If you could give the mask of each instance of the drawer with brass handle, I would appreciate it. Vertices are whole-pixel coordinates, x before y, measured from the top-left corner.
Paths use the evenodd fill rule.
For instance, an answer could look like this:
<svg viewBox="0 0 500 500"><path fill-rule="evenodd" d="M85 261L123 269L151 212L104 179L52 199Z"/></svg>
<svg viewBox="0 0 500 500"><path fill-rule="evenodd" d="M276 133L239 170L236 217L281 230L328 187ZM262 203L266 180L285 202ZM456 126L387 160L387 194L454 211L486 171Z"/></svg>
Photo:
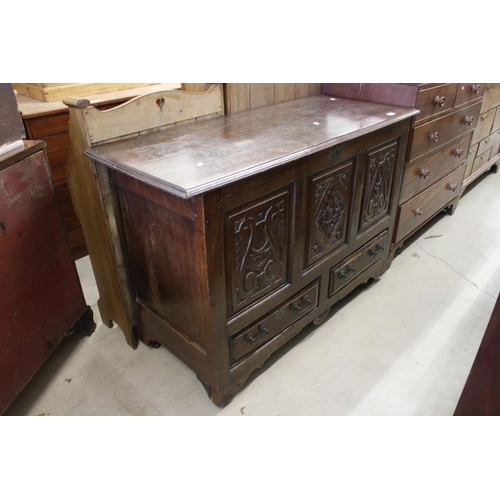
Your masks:
<svg viewBox="0 0 500 500"><path fill-rule="evenodd" d="M444 177L433 184L416 196L406 202L399 207L399 220L396 238L396 243L434 215L452 201L460 192L464 175L465 167L465 162L462 165L452 171Z"/></svg>
<svg viewBox="0 0 500 500"><path fill-rule="evenodd" d="M409 160L412 161L442 146L455 139L472 131L477 124L481 103L480 103L457 110L452 113L414 128L410 153Z"/></svg>
<svg viewBox="0 0 500 500"><path fill-rule="evenodd" d="M290 299L286 301L275 310L261 318L251 326L235 336L229 339L230 359L231 364L233 364L260 347L317 308L319 293L319 285L317 280L312 284L307 287Z"/></svg>
<svg viewBox="0 0 500 500"><path fill-rule="evenodd" d="M500 105L500 83L489 83L491 84L486 84L485 91L483 95L483 101L482 109L485 111Z"/></svg>
<svg viewBox="0 0 500 500"><path fill-rule="evenodd" d="M477 156L482 154L486 151L492 147L494 139L495 134L491 134L491 135L482 140L479 144L476 157Z"/></svg>
<svg viewBox="0 0 500 500"><path fill-rule="evenodd" d="M366 245L338 265L330 270L329 292L329 296L331 296L364 271L379 259L383 255L387 245L387 231L384 232L372 240Z"/></svg>
<svg viewBox="0 0 500 500"><path fill-rule="evenodd" d="M472 143L474 144L481 141L489 135L491 131L494 118L495 114L494 109L493 111L489 111L480 115L478 122L473 134Z"/></svg>
<svg viewBox="0 0 500 500"><path fill-rule="evenodd" d="M480 154L478 153L474 162L471 173L474 173L484 165L486 164L490 157L491 151L491 149L488 150Z"/></svg>

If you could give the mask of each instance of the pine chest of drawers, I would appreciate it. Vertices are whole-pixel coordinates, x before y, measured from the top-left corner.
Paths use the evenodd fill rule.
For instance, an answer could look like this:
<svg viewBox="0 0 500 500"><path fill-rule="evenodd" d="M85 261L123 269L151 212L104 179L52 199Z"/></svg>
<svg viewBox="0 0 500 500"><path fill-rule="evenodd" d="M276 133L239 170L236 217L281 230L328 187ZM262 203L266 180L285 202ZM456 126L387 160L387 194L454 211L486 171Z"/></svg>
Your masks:
<svg viewBox="0 0 500 500"><path fill-rule="evenodd" d="M269 356L311 322L318 324L326 318L330 307L360 284L377 277L387 270L390 246L411 119L417 110L319 96L197 123L188 123L150 134L91 147L85 153L109 181L117 226L116 244L120 244L128 272L138 335L143 342L164 345L195 371L216 404L224 405L240 390L251 373L262 365Z"/></svg>
<svg viewBox="0 0 500 500"><path fill-rule="evenodd" d="M466 167L462 191L484 173L493 168L498 172L498 163L500 160L500 83L490 83L485 85L485 89L479 115L478 124L473 134Z"/></svg>

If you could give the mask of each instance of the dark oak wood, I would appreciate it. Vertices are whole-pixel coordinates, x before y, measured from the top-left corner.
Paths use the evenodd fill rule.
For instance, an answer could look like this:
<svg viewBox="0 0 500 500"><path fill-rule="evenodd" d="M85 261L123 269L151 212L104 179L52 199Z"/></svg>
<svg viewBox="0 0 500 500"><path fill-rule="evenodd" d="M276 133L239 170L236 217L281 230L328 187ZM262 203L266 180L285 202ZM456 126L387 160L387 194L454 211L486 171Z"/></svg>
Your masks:
<svg viewBox="0 0 500 500"><path fill-rule="evenodd" d="M6 409L65 336L72 332L89 334L96 328L92 318L92 310L86 306L76 269L62 223L48 166L41 141L26 141L24 151L0 161L0 269L2 296L0 303L0 353L0 415Z"/></svg>
<svg viewBox="0 0 500 500"><path fill-rule="evenodd" d="M141 342L162 344L194 370L215 404L224 406L273 352L315 320L319 323L331 306L360 284L380 276L388 269L389 237L393 230L412 110L346 101L335 101L314 97L227 117L215 118L209 122L182 125L145 136L96 146L85 153L95 161L97 169L106 169L120 204L113 207L121 221L114 238L131 268L129 289L133 292L134 307L138 312L138 334ZM339 286L331 284L348 258L358 266L356 273Z"/></svg>
<svg viewBox="0 0 500 500"><path fill-rule="evenodd" d="M494 307L492 314L470 372L461 395L454 413L455 416L500 416L500 295Z"/></svg>

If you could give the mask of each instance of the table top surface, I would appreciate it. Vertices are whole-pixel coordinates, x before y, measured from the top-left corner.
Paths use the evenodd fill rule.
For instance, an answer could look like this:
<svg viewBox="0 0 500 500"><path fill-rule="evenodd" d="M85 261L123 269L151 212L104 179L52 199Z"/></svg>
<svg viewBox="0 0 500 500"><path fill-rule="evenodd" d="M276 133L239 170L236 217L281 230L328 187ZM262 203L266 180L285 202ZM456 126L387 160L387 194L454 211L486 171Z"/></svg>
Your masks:
<svg viewBox="0 0 500 500"><path fill-rule="evenodd" d="M301 158L313 153L379 129L417 114L418 110L387 105L325 96L314 96L295 101L194 123L179 124L173 127L136 137L96 146L86 151L88 156L109 167L184 198L188 198L223 186L233 182Z"/></svg>

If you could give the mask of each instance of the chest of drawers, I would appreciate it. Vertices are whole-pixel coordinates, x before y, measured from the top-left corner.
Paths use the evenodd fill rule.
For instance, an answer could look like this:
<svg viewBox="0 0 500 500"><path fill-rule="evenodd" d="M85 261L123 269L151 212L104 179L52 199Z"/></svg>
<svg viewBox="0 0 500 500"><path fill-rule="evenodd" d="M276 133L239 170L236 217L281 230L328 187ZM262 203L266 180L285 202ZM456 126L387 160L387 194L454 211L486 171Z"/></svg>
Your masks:
<svg viewBox="0 0 500 500"><path fill-rule="evenodd" d="M263 365L269 356L312 322L319 324L325 319L331 306L362 283L379 276L387 270L390 245L388 234L392 234L411 118L416 110L319 96L192 124L191 123L137 137L95 146L85 152L114 192L113 208L119 234L115 238L129 271L128 287L132 296L136 330L142 342L165 346L194 370L216 404L223 405L240 391L251 373Z"/></svg>
<svg viewBox="0 0 500 500"><path fill-rule="evenodd" d="M486 90L486 84L468 83L450 83L446 84L332 84L325 84L324 90L331 95L343 96L355 94L357 99L375 102L396 103L415 107L421 112L413 118L401 189L395 230L391 242L392 246L391 257L403 246L406 240L446 207L452 214L460 197L465 176L470 165L471 170L474 159L468 163L470 145L485 139L487 133L477 132L482 127L491 132L491 126L480 118L482 97ZM494 120L490 113L487 120ZM487 136L492 143L494 136ZM487 158L484 153L482 159Z"/></svg>
<svg viewBox="0 0 500 500"><path fill-rule="evenodd" d="M490 83L485 85L485 89L479 115L478 124L472 137L470 150L468 155L462 191L483 174L493 168L498 173L498 163L500 160L500 83Z"/></svg>

